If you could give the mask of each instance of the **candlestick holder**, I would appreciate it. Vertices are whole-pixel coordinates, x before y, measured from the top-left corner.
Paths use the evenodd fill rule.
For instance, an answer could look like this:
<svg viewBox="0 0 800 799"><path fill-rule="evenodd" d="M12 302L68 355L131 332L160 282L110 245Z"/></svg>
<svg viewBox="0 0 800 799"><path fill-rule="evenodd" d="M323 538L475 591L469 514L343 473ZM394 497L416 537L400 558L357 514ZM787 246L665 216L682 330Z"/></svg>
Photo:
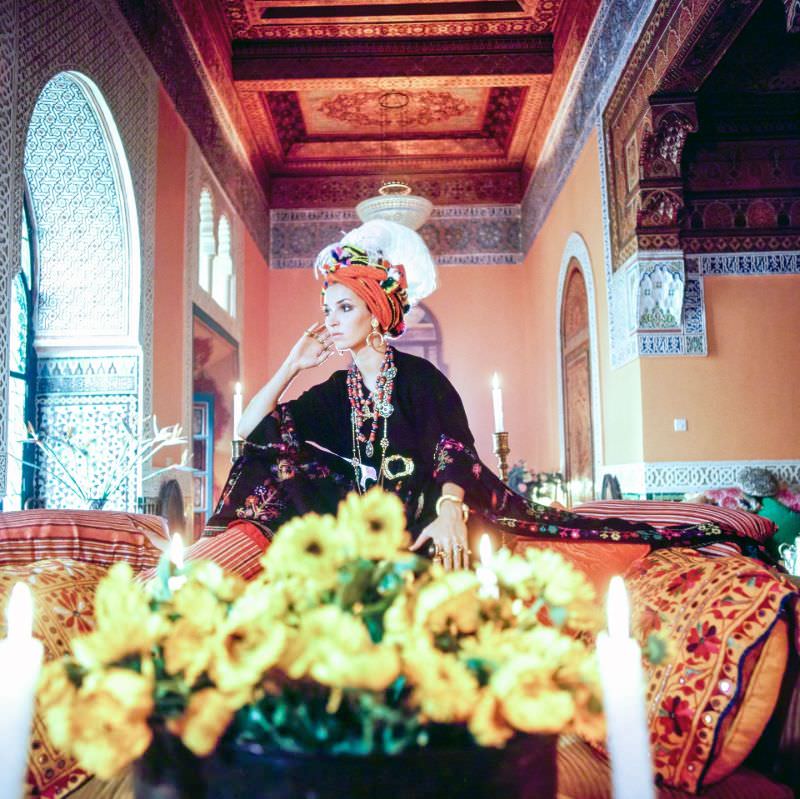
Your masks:
<svg viewBox="0 0 800 799"><path fill-rule="evenodd" d="M238 438L234 438L231 443L231 450L232 454L231 457L233 463L243 454L244 444L244 439Z"/></svg>
<svg viewBox="0 0 800 799"><path fill-rule="evenodd" d="M500 475L502 481L507 483L509 475L509 470L507 457L510 452L509 443L509 433L504 431L502 432L493 432L493 451L497 458Z"/></svg>

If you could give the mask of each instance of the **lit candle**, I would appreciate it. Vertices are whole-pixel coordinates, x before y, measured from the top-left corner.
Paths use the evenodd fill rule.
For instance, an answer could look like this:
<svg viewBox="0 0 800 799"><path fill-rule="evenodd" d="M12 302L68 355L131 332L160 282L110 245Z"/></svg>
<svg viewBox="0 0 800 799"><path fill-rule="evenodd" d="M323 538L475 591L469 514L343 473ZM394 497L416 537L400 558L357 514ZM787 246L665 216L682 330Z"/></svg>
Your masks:
<svg viewBox="0 0 800 799"><path fill-rule="evenodd" d="M640 646L629 634L629 602L622 577L614 576L610 583L607 603L608 633L602 632L597 637L597 652L602 685L607 734L607 746L610 758L614 799L654 799L653 774L649 743L649 732L646 717Z"/></svg>
<svg viewBox="0 0 800 799"><path fill-rule="evenodd" d="M479 546L480 562L476 568L476 575L480 583L479 592L480 596L487 598L498 598L499 594L498 579L492 567L493 561L493 554L491 545L491 541L488 534L484 533L481 537Z"/></svg>
<svg viewBox="0 0 800 799"><path fill-rule="evenodd" d="M234 440L240 439L239 429L242 413L242 403L243 399L241 383L237 382L235 385L235 389L233 397L233 436Z"/></svg>
<svg viewBox="0 0 800 799"><path fill-rule="evenodd" d="M168 578L168 584L170 591L174 593L184 585L186 581L186 576L181 573L184 568L184 548L181 535L179 533L175 533L170 540L169 553L170 560L177 573Z"/></svg>
<svg viewBox="0 0 800 799"><path fill-rule="evenodd" d="M500 386L500 381L498 373L494 373L492 379L492 396L493 402L494 424L495 432L504 432L505 430L503 407L502 390Z"/></svg>
<svg viewBox="0 0 800 799"><path fill-rule="evenodd" d="M22 796L26 771L35 693L43 658L43 644L32 637L33 603L29 587L23 583L16 583L12 589L7 610L7 638L0 643L0 739L4 743L0 749L0 796L15 799Z"/></svg>

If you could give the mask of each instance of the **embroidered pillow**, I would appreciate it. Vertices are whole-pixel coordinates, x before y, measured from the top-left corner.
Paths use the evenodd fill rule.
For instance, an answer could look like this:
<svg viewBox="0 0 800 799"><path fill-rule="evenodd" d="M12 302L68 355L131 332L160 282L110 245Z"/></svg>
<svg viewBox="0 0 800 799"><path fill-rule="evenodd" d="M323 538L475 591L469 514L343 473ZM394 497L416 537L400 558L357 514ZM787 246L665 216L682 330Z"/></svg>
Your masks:
<svg viewBox="0 0 800 799"><path fill-rule="evenodd" d="M18 582L26 582L31 589L34 603L34 636L43 642L46 661L56 659L68 653L72 637L94 630L94 597L96 586L107 570L105 566L66 559L43 560L23 565L6 565L0 568L0 607L5 608L13 585ZM59 799L66 796L90 779L90 775L79 767L74 758L65 756L50 743L43 720L37 711L34 716L28 760L28 795L50 799ZM5 637L5 613L0 622L0 636Z"/></svg>
<svg viewBox="0 0 800 799"><path fill-rule="evenodd" d="M760 543L764 542L774 534L776 528L772 522L754 514L739 510L719 507L714 505L666 501L613 500L615 501L595 501L576 506L573 510L577 513L594 518L615 517L633 521L645 521L659 529L673 525L711 523Z"/></svg>
<svg viewBox="0 0 800 799"><path fill-rule="evenodd" d="M795 612L796 589L789 581L756 561L740 555L712 559L687 548L656 550L632 565L626 576L633 612L633 630L642 645L653 631L670 641L671 652L667 662L649 670L646 690L654 768L667 785L694 792L730 774L752 750L773 712L788 658L787 616Z"/></svg>
<svg viewBox="0 0 800 799"><path fill-rule="evenodd" d="M135 571L156 565L161 551L169 545L165 519L157 516L108 511L56 510L27 510L0 513L0 565L31 563L42 559L63 558L106 566L118 561L128 561Z"/></svg>

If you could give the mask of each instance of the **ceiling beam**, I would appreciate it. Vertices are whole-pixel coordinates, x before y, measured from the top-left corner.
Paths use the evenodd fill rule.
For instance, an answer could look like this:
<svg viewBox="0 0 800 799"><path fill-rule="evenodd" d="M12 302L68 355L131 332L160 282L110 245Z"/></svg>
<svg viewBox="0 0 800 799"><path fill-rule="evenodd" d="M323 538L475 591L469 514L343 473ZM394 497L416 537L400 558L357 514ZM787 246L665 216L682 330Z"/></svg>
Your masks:
<svg viewBox="0 0 800 799"><path fill-rule="evenodd" d="M434 86L475 86L528 85L551 73L553 68L552 35L530 35L515 37L484 37L472 39L400 39L332 41L313 40L291 41L234 41L233 46L233 77L239 91L279 91L327 88L379 87L384 88L428 88Z"/></svg>

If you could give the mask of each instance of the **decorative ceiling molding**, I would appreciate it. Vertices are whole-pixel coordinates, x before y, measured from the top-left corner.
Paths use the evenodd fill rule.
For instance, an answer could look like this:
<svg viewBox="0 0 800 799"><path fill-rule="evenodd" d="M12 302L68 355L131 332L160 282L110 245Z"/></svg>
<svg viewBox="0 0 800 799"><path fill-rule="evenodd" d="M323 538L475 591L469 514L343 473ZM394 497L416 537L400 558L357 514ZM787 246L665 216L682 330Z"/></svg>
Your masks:
<svg viewBox="0 0 800 799"><path fill-rule="evenodd" d="M446 39L436 40L398 39L333 42L322 40L251 42L233 41L233 76L238 88L244 91L258 91L317 88L339 88L352 90L366 83L375 86L378 81L390 80L404 88L419 88L423 86L494 85L501 79L505 85L524 86L553 70L552 36L504 37L486 37L478 39Z"/></svg>

